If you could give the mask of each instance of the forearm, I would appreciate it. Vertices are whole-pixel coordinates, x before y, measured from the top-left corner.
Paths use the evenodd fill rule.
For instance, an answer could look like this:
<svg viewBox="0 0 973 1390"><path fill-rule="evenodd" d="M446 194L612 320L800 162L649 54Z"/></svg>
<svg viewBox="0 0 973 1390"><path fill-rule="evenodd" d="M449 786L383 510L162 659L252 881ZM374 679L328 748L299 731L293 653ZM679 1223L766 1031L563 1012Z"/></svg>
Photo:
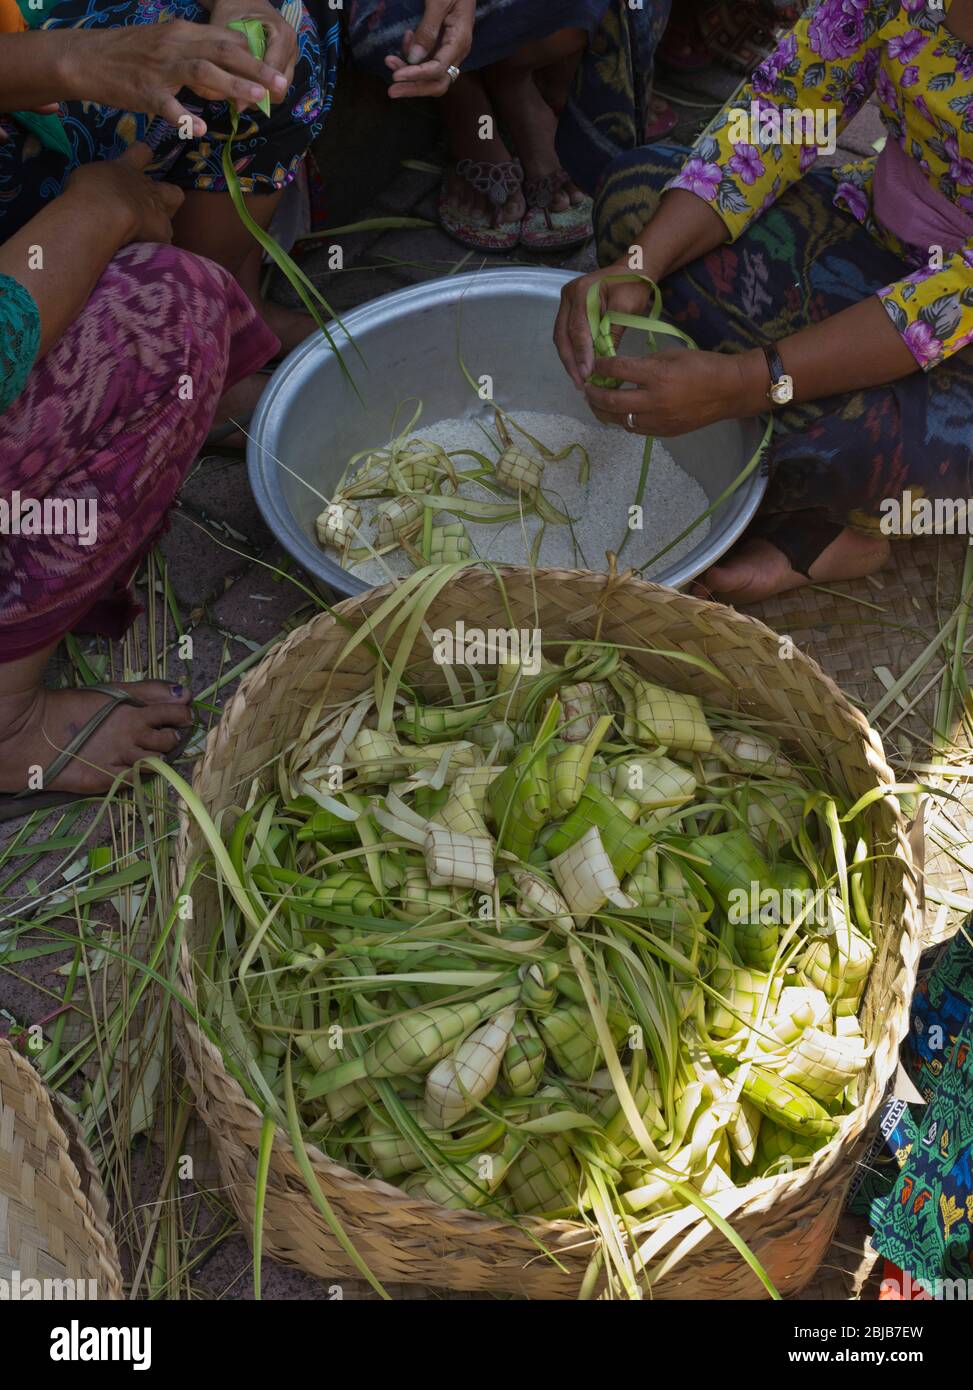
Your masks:
<svg viewBox="0 0 973 1390"><path fill-rule="evenodd" d="M130 230L126 212L109 204L92 205L75 200L68 193L46 207L0 247L0 272L19 282L29 291L39 309L41 325L40 357L59 340L84 307L98 279L113 256L129 240Z"/></svg>
<svg viewBox="0 0 973 1390"><path fill-rule="evenodd" d="M0 110L11 111L33 108L55 102L84 99L86 94L79 89L79 73L83 70L87 55L93 62L100 35L78 30L42 30L10 35L0 35Z"/></svg>
<svg viewBox="0 0 973 1390"><path fill-rule="evenodd" d="M813 324L777 343L786 372L794 378L796 404L888 384L919 371L919 366L876 295L869 298L817 324ZM742 354L737 363L742 377L741 417L766 411L770 384L767 360L761 348Z"/></svg>
<svg viewBox="0 0 973 1390"><path fill-rule="evenodd" d="M637 240L641 253L643 272L658 282L727 242L729 233L721 217L703 199L686 190L670 190L664 194L655 214Z"/></svg>

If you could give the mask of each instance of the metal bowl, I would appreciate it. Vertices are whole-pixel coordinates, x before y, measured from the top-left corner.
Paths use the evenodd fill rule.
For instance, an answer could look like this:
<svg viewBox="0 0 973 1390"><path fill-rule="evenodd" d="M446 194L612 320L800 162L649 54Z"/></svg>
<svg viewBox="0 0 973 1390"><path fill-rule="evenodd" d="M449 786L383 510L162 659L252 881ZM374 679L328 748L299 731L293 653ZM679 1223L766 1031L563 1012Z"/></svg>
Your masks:
<svg viewBox="0 0 973 1390"><path fill-rule="evenodd" d="M475 380L485 371L493 374L495 398L512 411L534 410L590 420L587 405L565 374L552 343L552 330L562 288L573 276L557 270L510 268L434 280L372 301L349 314L343 321L362 357L335 331L361 400L320 333L289 355L270 381L255 413L247 452L250 482L265 521L286 550L320 583L343 596L358 594L370 586L342 568L316 544L314 523L351 455L387 440L394 414L409 397L423 400L425 421L475 414L479 403L457 365L459 351ZM678 464L698 480L711 501L727 488L759 446L763 425L757 419L719 423L665 443ZM653 579L672 587L683 587L724 554L748 526L766 490L765 468L759 467L713 515L709 535L687 555Z"/></svg>

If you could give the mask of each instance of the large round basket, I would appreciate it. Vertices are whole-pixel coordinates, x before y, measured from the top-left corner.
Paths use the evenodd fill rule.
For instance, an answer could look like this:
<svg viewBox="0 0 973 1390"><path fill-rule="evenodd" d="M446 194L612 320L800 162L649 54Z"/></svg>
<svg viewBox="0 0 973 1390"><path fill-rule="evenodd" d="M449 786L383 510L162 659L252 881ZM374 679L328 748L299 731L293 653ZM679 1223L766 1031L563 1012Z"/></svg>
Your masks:
<svg viewBox="0 0 973 1390"><path fill-rule="evenodd" d="M33 1067L5 1041L0 1039L0 1276L9 1299L122 1299L122 1277L108 1219L108 1206L92 1159L67 1112L56 1113L54 1102Z"/></svg>
<svg viewBox="0 0 973 1390"><path fill-rule="evenodd" d="M598 637L624 646L659 649L657 655L627 654L644 675L677 689L690 690L714 706L748 711L768 721L792 752L830 767L836 790L852 798L894 782L877 735L819 667L765 626L730 609L622 576L513 569L465 571L442 592L427 615L428 635L462 621L467 627L540 630L545 643ZM920 939L914 867L899 806L890 795L872 804L870 836L883 847L871 908L879 947L864 1006L863 1026L874 1048L860 1106L807 1167L742 1188L729 1220L784 1294L795 1294L812 1278L830 1243L848 1185L867 1145L871 1124L895 1069L916 976ZM528 1234L481 1213L447 1210L383 1182L364 1179L311 1150L318 1180L351 1241L382 1282L536 1298L570 1298L577 1294L592 1250L586 1230L572 1223L534 1221ZM372 659L362 645L335 671L348 635L389 596L385 588L345 602L292 634L243 683L208 741L194 787L212 815L234 805L255 776L271 787L274 758L298 735L306 710L329 680L329 703L359 696L373 681ZM183 1013L180 1032L190 1081L219 1155L223 1181L246 1228L252 1226L261 1115L227 1071L219 1051ZM279 1130L273 1145L263 1227L265 1251L329 1281L356 1278L354 1269L310 1198L287 1137ZM762 1286L722 1235L709 1228L654 1286L654 1297L674 1299L739 1299L765 1296ZM220 913L212 876L202 875L194 882L191 933L181 955L180 988L194 1000L192 954L211 943ZM441 693L444 687L430 647L417 646L409 681ZM184 821L178 853L178 880L205 848L193 825ZM728 684L662 654L675 649L707 657L724 675Z"/></svg>

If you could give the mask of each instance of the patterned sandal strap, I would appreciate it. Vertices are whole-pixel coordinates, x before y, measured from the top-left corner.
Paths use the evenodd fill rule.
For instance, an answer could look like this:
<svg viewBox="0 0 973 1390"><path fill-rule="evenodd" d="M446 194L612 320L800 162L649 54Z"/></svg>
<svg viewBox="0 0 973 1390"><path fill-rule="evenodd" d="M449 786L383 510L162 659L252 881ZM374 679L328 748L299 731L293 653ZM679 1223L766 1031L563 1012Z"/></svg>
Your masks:
<svg viewBox="0 0 973 1390"><path fill-rule="evenodd" d="M485 195L498 207L504 206L521 188L523 181L523 168L519 160L495 163L465 159L457 163L456 172L477 191Z"/></svg>
<svg viewBox="0 0 973 1390"><path fill-rule="evenodd" d="M562 167L549 174L525 179L523 186L524 196L528 206L543 210L548 209L556 196L570 181L569 175Z"/></svg>

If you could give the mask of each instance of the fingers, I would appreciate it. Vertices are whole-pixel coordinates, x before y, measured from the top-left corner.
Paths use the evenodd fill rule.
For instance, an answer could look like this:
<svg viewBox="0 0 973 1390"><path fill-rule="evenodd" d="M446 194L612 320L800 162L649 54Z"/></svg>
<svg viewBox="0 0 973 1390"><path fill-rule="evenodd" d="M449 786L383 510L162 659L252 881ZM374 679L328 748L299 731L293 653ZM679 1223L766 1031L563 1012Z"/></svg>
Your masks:
<svg viewBox="0 0 973 1390"><path fill-rule="evenodd" d="M586 276L570 283L562 293L562 303L555 326L555 343L564 365L576 387L581 391L594 368L594 351L587 313L587 294L596 277Z"/></svg>
<svg viewBox="0 0 973 1390"><path fill-rule="evenodd" d="M445 17L451 7L451 0L427 0L423 19L405 50L407 59L410 64L421 64L427 56L435 50L439 41Z"/></svg>
<svg viewBox="0 0 973 1390"><path fill-rule="evenodd" d="M143 170L151 163L155 156L150 147L142 141L137 141L132 144L118 157L120 162L131 166L138 170Z"/></svg>
<svg viewBox="0 0 973 1390"><path fill-rule="evenodd" d="M468 56L472 45L472 35L467 28L459 24L453 24L447 23L437 55L445 68L454 65L459 67Z"/></svg>
<svg viewBox="0 0 973 1390"><path fill-rule="evenodd" d="M166 96L159 104L158 114L171 125L178 127L188 118L191 123L193 137L198 138L206 134L207 128L205 121L197 115L189 111L173 96Z"/></svg>
<svg viewBox="0 0 973 1390"><path fill-rule="evenodd" d="M394 74L394 80L400 83L417 84L427 83L431 81L441 81L446 79L446 73L444 65L438 56L419 65L411 66L398 59L398 66L392 69Z"/></svg>
<svg viewBox="0 0 973 1390"><path fill-rule="evenodd" d="M571 287L567 287L562 294L562 298L554 329L554 342L562 363L576 388L582 391L584 384L584 380L579 367L570 330L570 322L573 309Z"/></svg>
<svg viewBox="0 0 973 1390"><path fill-rule="evenodd" d="M657 386L660 372L660 354L656 353L643 357L635 358L624 356L597 358L593 363L594 374L633 384L649 391ZM621 391L616 389L615 395L622 395Z"/></svg>
<svg viewBox="0 0 973 1390"><path fill-rule="evenodd" d="M578 280L568 287L568 292L565 297L567 310L563 331L564 337L569 345L570 361L564 362L577 387L581 390L594 369L594 351L587 311L587 295L594 278L589 276Z"/></svg>
<svg viewBox="0 0 973 1390"><path fill-rule="evenodd" d="M653 393L639 389L614 389L587 384L583 390L591 408L618 419L626 418L629 413L648 413L657 402ZM606 372L610 372L615 359L609 359L603 363ZM601 367L596 363L596 373L601 374Z"/></svg>
<svg viewBox="0 0 973 1390"><path fill-rule="evenodd" d="M185 201L185 191L176 185L166 182L159 182L156 186L166 214L170 219L174 217Z"/></svg>
<svg viewBox="0 0 973 1390"><path fill-rule="evenodd" d="M189 65L190 73L186 83L194 93L207 100L232 100L241 111L260 102L270 87L269 80L262 83L252 81L247 77L234 75L206 59L195 59ZM275 74L278 95L286 91L285 79L279 74Z"/></svg>
<svg viewBox="0 0 973 1390"><path fill-rule="evenodd" d="M438 76L431 75L421 80L398 80L399 74L397 73L389 90L389 98L397 100L424 97L441 97L448 91L451 84L449 77L437 62L423 66L437 70ZM418 69L403 68L400 72L410 74L410 78Z"/></svg>
<svg viewBox="0 0 973 1390"><path fill-rule="evenodd" d="M597 420L602 424L615 429L619 428L621 422L617 416L609 415L597 410L592 409L592 413ZM627 424L623 425L627 432L634 433L647 433L649 432L638 427L638 422L636 419L636 427L628 431Z"/></svg>
<svg viewBox="0 0 973 1390"><path fill-rule="evenodd" d="M216 100L229 99L249 105L261 99L265 90L277 101L285 95L289 85L289 78L267 61L255 58L251 53L244 35L228 29L219 29L209 32L202 30L205 38L196 45L197 56L184 65L183 84L199 94ZM214 68L219 74L216 85L204 92L198 84L208 82L212 85Z"/></svg>
<svg viewBox="0 0 973 1390"><path fill-rule="evenodd" d="M286 80L287 86L277 99L281 98L292 83L298 52L297 36L295 30L287 21L277 16L275 20L266 22L265 27L268 32L268 40L264 60L268 66L282 74Z"/></svg>

